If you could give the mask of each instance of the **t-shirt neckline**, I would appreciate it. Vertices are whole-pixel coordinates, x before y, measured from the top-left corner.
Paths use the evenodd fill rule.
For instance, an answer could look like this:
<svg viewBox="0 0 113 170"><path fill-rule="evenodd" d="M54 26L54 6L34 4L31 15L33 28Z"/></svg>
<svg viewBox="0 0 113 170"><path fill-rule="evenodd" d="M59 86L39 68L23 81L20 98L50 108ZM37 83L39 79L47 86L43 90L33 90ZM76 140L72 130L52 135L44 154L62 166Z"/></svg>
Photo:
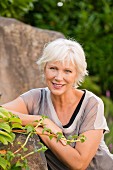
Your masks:
<svg viewBox="0 0 113 170"><path fill-rule="evenodd" d="M83 102L85 97L86 91L87 90L81 90L84 91L84 92L75 110L69 121L66 125L62 125L62 124L58 117L52 102L51 97L50 91L48 88L49 94L48 92L48 96L50 103L49 102L52 111L51 115L52 113L51 117L52 115L52 120L60 127L66 129L64 128L69 128L72 124L76 116L77 116Z"/></svg>

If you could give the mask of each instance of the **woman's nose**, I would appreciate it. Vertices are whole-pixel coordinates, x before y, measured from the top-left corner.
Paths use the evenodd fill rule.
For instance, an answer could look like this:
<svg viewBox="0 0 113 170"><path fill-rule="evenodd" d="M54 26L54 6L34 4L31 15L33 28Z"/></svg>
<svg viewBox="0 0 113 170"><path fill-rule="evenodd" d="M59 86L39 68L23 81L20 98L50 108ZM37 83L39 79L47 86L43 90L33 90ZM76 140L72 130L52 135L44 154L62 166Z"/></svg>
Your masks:
<svg viewBox="0 0 113 170"><path fill-rule="evenodd" d="M59 81L63 79L63 74L61 72L57 72L57 74L55 76L55 80L58 81Z"/></svg>

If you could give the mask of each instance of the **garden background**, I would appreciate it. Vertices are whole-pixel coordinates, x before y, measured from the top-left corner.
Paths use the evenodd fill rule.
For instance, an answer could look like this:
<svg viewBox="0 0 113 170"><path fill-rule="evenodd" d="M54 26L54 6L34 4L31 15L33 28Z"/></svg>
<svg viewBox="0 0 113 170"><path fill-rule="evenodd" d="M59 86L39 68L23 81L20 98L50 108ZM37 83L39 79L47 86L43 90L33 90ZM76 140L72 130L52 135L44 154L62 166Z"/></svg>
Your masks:
<svg viewBox="0 0 113 170"><path fill-rule="evenodd" d="M38 28L46 29L60 32L64 34L66 38L76 39L83 47L85 51L88 64L89 77L87 77L81 88L86 88L101 97L104 102L105 106L105 116L107 120L110 129L110 133L105 135L105 139L112 153L113 151L113 61L112 63L113 57L113 1L111 0L68 0L0 0L0 16L12 18L15 18L23 22Z"/></svg>

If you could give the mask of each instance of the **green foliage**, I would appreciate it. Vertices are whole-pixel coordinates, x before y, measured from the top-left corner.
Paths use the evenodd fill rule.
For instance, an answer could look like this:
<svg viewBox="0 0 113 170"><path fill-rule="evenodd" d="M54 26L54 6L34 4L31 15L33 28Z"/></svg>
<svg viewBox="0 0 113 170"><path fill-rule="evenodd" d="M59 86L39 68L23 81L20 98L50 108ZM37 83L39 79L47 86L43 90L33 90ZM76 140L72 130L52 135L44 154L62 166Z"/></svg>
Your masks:
<svg viewBox="0 0 113 170"><path fill-rule="evenodd" d="M0 108L0 121L1 119L0 124L0 142L1 142L5 145L9 144L7 143L11 143L13 142L15 138L15 134L13 133L12 132L13 128L14 128L13 124L17 123L21 126L19 127L23 127L18 123L22 123L20 122L22 121L15 116L11 114L13 113L9 112L1 107Z"/></svg>
<svg viewBox="0 0 113 170"><path fill-rule="evenodd" d="M78 135L74 135L72 136L71 134L69 137L68 135L67 144L69 144L75 141L77 142L81 142L81 143L85 142L86 138L84 135L79 135L79 138Z"/></svg>
<svg viewBox="0 0 113 170"><path fill-rule="evenodd" d="M109 149L112 154L113 152L113 141L112 143L113 139L113 122L112 124L113 120L113 117L110 123L109 122L110 134L108 132L105 136L105 139Z"/></svg>
<svg viewBox="0 0 113 170"><path fill-rule="evenodd" d="M113 121L113 102L110 98L103 96L101 97L104 103L105 107L105 115L109 122L112 121Z"/></svg>
<svg viewBox="0 0 113 170"><path fill-rule="evenodd" d="M89 78L89 76L85 78L85 80L80 87L80 88L85 89L86 89L93 92L99 96L102 94L101 89L102 88L98 85L99 83L99 77L97 76L90 76Z"/></svg>
<svg viewBox="0 0 113 170"><path fill-rule="evenodd" d="M0 14L1 16L13 18L22 19L23 16L27 13L28 13L29 10L33 9L33 4L34 0L0 0Z"/></svg>
<svg viewBox="0 0 113 170"><path fill-rule="evenodd" d="M113 95L113 88L112 90L113 82L113 75L112 77L113 71L113 64L112 60L113 56L112 49L113 51L113 18L113 1L111 0L100 0L102 1L85 0L81 1L77 0L59 0L43 0L43 4L41 0L37 0L34 4L34 9L24 16L23 21L29 24L40 28L59 31L63 33L67 38L71 37L71 38L75 39L80 42L85 50L88 64L88 68L90 75L90 76L94 76L99 77L99 83L100 87L102 90L102 94L105 95L106 90L109 89ZM58 2L62 2L62 6L58 6Z"/></svg>
<svg viewBox="0 0 113 170"><path fill-rule="evenodd" d="M22 123L20 119L16 116L12 114L12 113L1 107L0 108L0 142L4 144L4 145L8 145L10 142L12 145L15 139L15 133L13 132L19 132L20 131L14 129L16 128L21 130L21 133L27 134L27 136L25 141L22 145L22 143L18 143L19 147L16 151L12 152L7 150L8 151L2 150L0 152L0 169L3 170L21 170L24 168L25 170L29 170L28 163L26 158L31 155L35 153L36 152L45 152L47 149L47 147L40 143L40 147L31 152L28 153L23 156L22 154L19 154L20 150L23 150L25 154L26 151L28 151L28 148L26 148L26 145L31 135L32 137L34 133L35 134L36 134L35 127L34 129L33 125L27 125L24 127L23 128ZM17 162L15 163L16 164L12 163L15 157L17 158ZM39 124L42 124L42 120L44 120L44 116L40 121L41 123Z"/></svg>

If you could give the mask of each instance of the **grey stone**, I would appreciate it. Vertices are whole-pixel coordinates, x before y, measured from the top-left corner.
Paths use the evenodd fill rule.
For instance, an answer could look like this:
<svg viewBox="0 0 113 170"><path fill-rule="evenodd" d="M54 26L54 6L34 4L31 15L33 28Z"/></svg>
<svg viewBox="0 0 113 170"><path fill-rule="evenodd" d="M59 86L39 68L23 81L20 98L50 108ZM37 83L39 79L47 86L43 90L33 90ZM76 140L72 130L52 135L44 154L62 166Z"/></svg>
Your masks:
<svg viewBox="0 0 113 170"><path fill-rule="evenodd" d="M58 32L40 29L31 26L23 23L15 19L0 17L0 93L1 97L0 104L2 104L12 100L19 96L22 93L30 89L39 87L43 87L45 86L44 82L41 82L40 75L37 64L36 63L37 59L41 56L42 50L45 44L55 39L59 38L64 37L64 35Z"/></svg>
<svg viewBox="0 0 113 170"><path fill-rule="evenodd" d="M8 18L0 17L0 97L1 95L0 104L2 104L8 102L14 99L24 92L29 90L33 88L41 87L45 87L45 83L41 81L40 77L40 73L38 69L38 67L36 63L37 59L41 56L42 50L45 44L55 39L59 38L64 37L64 35L58 32L40 29L31 26L23 23L14 19ZM47 169L45 160L44 155L43 156L39 156L41 155L37 153L30 156L28 158L28 162L30 169L31 170L45 170ZM27 145L27 146L29 150L33 150L34 147L37 147L37 141L39 140L38 136L33 137L35 138L30 139ZM26 137L25 135L17 135L16 139L13 146L9 146L12 151L17 149L18 145L17 146L18 141L24 141ZM6 149L8 148L2 145L0 149Z"/></svg>

